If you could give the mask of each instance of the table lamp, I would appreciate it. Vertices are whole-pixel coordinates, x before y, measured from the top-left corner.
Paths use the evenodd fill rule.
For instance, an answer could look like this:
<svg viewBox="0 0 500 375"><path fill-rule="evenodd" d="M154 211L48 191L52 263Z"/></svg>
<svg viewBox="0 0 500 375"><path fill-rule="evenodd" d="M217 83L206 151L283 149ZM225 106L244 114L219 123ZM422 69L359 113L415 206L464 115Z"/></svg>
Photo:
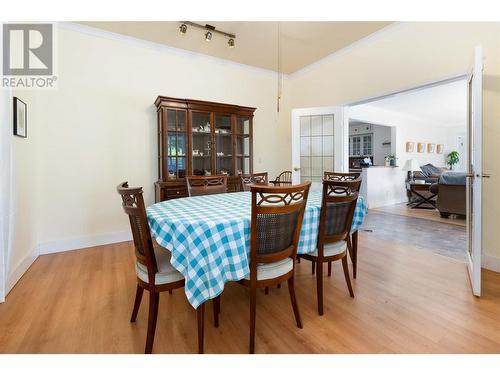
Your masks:
<svg viewBox="0 0 500 375"><path fill-rule="evenodd" d="M408 173L408 178L409 180L413 180L413 172L421 170L419 164L416 159L408 159L401 170L409 172Z"/></svg>

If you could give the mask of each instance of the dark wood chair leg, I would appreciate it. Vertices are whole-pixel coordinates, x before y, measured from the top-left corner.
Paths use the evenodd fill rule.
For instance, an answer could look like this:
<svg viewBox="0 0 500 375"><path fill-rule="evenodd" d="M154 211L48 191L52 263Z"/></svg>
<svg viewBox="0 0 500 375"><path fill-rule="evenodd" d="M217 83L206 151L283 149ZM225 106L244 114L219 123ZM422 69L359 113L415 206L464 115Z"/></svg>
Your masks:
<svg viewBox="0 0 500 375"><path fill-rule="evenodd" d="M139 285L137 285L135 300L131 317L130 322L136 322L136 318L139 310L143 294L144 289Z"/></svg>
<svg viewBox="0 0 500 375"><path fill-rule="evenodd" d="M320 316L323 315L323 269L322 265L324 264L318 262L317 273L316 272L317 282L317 297L318 309L318 313Z"/></svg>
<svg viewBox="0 0 500 375"><path fill-rule="evenodd" d="M297 263L301 263L301 259L299 256L297 259Z"/></svg>
<svg viewBox="0 0 500 375"><path fill-rule="evenodd" d="M268 295L269 293L269 287L265 287L265 294Z"/></svg>
<svg viewBox="0 0 500 375"><path fill-rule="evenodd" d="M149 296L150 300L149 307L149 311L148 324L146 344L145 350L145 354L151 354L152 352L153 345L155 333L159 301L159 293L150 291Z"/></svg>
<svg viewBox="0 0 500 375"><path fill-rule="evenodd" d="M203 354L204 352L204 313L205 303L204 303L197 307L197 314L198 336L198 354Z"/></svg>
<svg viewBox="0 0 500 375"><path fill-rule="evenodd" d="M342 259L342 263L345 277L347 285L349 290L350 296L354 298L354 295L350 279L348 266L347 257L347 253Z"/></svg>
<svg viewBox="0 0 500 375"><path fill-rule="evenodd" d="M331 277L332 271L332 261L328 262L328 277Z"/></svg>
<svg viewBox="0 0 500 375"><path fill-rule="evenodd" d="M312 274L315 274L315 270L316 262L314 261L312 261Z"/></svg>
<svg viewBox="0 0 500 375"><path fill-rule="evenodd" d="M354 231L352 235L352 259L351 259L353 263L353 278L355 279L357 276L357 261L358 241L358 231Z"/></svg>
<svg viewBox="0 0 500 375"><path fill-rule="evenodd" d="M253 354L255 350L255 340L256 318L256 287L254 286L250 288L250 324L249 347L249 354Z"/></svg>
<svg viewBox="0 0 500 375"><path fill-rule="evenodd" d="M299 328L303 328L302 324L299 310L297 302L296 297L294 286L294 277L291 277L288 281L288 287L292 306L296 321L297 327Z"/></svg>
<svg viewBox="0 0 500 375"><path fill-rule="evenodd" d="M213 307L214 323L214 327L218 328L219 327L219 323L220 305L220 295L213 299Z"/></svg>

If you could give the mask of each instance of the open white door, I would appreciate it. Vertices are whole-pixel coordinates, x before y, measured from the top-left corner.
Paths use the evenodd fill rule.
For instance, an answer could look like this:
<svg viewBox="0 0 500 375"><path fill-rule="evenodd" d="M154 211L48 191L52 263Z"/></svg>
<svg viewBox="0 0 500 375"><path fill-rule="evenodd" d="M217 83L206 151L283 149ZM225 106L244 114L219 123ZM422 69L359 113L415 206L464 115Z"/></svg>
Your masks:
<svg viewBox="0 0 500 375"><path fill-rule="evenodd" d="M482 178L484 177L482 171L482 72L483 68L481 47L476 47L475 52L474 68L468 84L468 137L469 141L468 154L467 185L467 228L469 241L468 244L468 267L473 293L476 297L481 295L481 263L482 241L482 209L481 205L482 197Z"/></svg>
<svg viewBox="0 0 500 375"><path fill-rule="evenodd" d="M346 171L347 161L345 155L347 155L346 147L348 146L344 136L346 130L343 118L343 107L322 107L320 108L309 108L292 110L292 181L294 184L302 181L309 180L313 182L312 189L320 189L324 171Z"/></svg>

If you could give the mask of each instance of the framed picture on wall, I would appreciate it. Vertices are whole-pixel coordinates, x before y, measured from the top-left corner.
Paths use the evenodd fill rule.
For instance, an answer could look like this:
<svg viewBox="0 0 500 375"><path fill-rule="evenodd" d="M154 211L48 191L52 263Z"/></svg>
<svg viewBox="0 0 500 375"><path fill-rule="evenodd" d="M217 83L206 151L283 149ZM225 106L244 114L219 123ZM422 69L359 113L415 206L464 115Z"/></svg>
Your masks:
<svg viewBox="0 0 500 375"><path fill-rule="evenodd" d="M421 143L419 142L417 146L417 150L419 153L423 153L425 152L426 144L427 143Z"/></svg>
<svg viewBox="0 0 500 375"><path fill-rule="evenodd" d="M27 105L23 101L16 97L14 97L13 106L13 118L14 122L13 127L13 134L17 136L27 138Z"/></svg>
<svg viewBox="0 0 500 375"><path fill-rule="evenodd" d="M415 152L415 142L406 142L406 152L411 153L411 152Z"/></svg>
<svg viewBox="0 0 500 375"><path fill-rule="evenodd" d="M428 153L434 153L436 148L436 145L432 143L428 143L430 144L427 144L427 149Z"/></svg>
<svg viewBox="0 0 500 375"><path fill-rule="evenodd" d="M436 153L438 154L442 154L444 151L444 145L442 144L438 144L436 149Z"/></svg>

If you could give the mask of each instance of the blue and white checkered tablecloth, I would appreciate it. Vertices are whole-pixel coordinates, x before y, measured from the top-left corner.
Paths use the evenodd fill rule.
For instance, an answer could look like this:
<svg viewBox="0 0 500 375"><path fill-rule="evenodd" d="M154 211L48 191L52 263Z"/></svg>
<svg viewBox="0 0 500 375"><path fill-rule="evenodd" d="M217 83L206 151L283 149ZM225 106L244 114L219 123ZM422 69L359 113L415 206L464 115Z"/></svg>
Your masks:
<svg viewBox="0 0 500 375"><path fill-rule="evenodd" d="M184 198L161 202L148 207L147 214L152 233L158 243L172 252L171 263L186 279L185 290L189 302L195 308L207 300L217 296L223 291L225 282L241 280L249 273L249 257L251 206L251 192L246 192L231 193ZM317 241L321 200L321 191L310 191L302 226L299 242L298 253L309 253L315 250ZM367 212L364 200L361 196L358 200L353 220L352 231L357 230Z"/></svg>

